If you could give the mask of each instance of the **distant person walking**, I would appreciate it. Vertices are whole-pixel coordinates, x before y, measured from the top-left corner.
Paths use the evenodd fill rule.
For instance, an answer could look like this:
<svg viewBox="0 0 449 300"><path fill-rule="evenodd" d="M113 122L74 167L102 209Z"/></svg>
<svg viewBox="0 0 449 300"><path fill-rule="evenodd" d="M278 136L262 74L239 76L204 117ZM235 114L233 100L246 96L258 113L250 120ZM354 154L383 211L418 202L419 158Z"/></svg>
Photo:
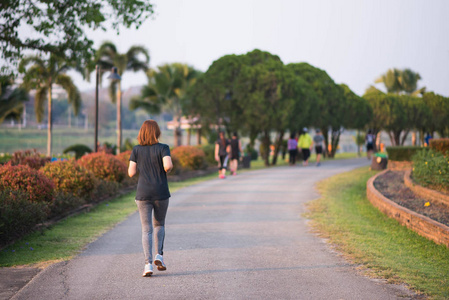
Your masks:
<svg viewBox="0 0 449 300"><path fill-rule="evenodd" d="M368 132L365 137L366 146L367 150L367 159L370 160L372 155L374 151L374 143L376 138L374 134L373 134L371 130L368 130Z"/></svg>
<svg viewBox="0 0 449 300"><path fill-rule="evenodd" d="M153 120L145 120L141 127L137 138L139 145L134 147L130 156L130 160L128 173L131 178L139 171L139 176L135 201L139 211L142 229L142 241L145 263L143 277L153 275L153 260L152 256L153 244L153 225L154 227L154 234L157 253L154 259L154 263L159 271L166 271L166 266L163 260L163 249L165 234L165 219L169 203L170 194L167 179L167 174L172 170L173 166L168 145L159 143L159 139L161 132L157 122ZM153 210L154 214L152 219Z"/></svg>
<svg viewBox="0 0 449 300"><path fill-rule="evenodd" d="M423 146L427 147L430 146L430 141L433 137L432 136L428 131L427 133L424 140L425 140L425 145Z"/></svg>
<svg viewBox="0 0 449 300"><path fill-rule="evenodd" d="M298 143L295 137L295 133L291 133L290 137L287 142L287 146L289 154L289 165L294 166L296 163L296 159L298 152Z"/></svg>
<svg viewBox="0 0 449 300"><path fill-rule="evenodd" d="M315 148L316 156L317 154L316 162L316 166L320 166L321 165L320 161L322 153L323 153L324 145L324 137L322 134L320 129L317 129L316 132L315 136L313 138L313 144Z"/></svg>
<svg viewBox="0 0 449 300"><path fill-rule="evenodd" d="M310 152L312 148L312 144L313 142L307 128L303 128L301 135L299 136L298 143L298 147L301 149L303 157L303 164L304 166L308 166L308 161L310 156Z"/></svg>
<svg viewBox="0 0 449 300"><path fill-rule="evenodd" d="M234 132L230 142L231 154L230 169L231 175L237 175L238 166L238 162L240 158L240 155L243 151L241 144L241 141L239 140L237 132Z"/></svg>
<svg viewBox="0 0 449 300"><path fill-rule="evenodd" d="M230 144L229 140L225 138L224 132L219 132L219 138L216 142L215 147L215 159L219 164L219 178L223 179L226 178L226 170L229 157L230 149Z"/></svg>

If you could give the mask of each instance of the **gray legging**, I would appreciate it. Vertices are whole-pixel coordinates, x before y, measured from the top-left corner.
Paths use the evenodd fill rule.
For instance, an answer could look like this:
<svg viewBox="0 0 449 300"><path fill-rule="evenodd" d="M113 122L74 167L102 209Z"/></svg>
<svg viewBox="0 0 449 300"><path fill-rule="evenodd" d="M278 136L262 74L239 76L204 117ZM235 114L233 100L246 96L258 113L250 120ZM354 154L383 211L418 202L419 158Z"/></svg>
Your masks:
<svg viewBox="0 0 449 300"><path fill-rule="evenodd" d="M165 235L165 219L169 203L169 198L164 200L135 200L138 207L141 221L142 229L142 242L145 259L145 264L149 264L152 263L152 257L153 259L152 250L152 245L153 227L154 225L155 237L155 243L157 247L157 253L163 256L163 246ZM154 209L154 217L152 221L152 212Z"/></svg>

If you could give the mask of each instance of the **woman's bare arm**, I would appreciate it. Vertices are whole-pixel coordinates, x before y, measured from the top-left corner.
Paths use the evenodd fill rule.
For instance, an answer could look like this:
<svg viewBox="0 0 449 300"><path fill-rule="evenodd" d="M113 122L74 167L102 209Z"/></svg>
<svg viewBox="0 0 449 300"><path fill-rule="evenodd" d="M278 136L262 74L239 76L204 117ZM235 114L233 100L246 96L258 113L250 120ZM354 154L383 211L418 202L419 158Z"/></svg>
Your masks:
<svg viewBox="0 0 449 300"><path fill-rule="evenodd" d="M136 162L132 161L130 161L129 164L128 173L129 177L133 177L137 172L137 166Z"/></svg>
<svg viewBox="0 0 449 300"><path fill-rule="evenodd" d="M164 170L165 170L167 174L168 173L173 169L173 164L170 156L164 156L163 158L163 162Z"/></svg>

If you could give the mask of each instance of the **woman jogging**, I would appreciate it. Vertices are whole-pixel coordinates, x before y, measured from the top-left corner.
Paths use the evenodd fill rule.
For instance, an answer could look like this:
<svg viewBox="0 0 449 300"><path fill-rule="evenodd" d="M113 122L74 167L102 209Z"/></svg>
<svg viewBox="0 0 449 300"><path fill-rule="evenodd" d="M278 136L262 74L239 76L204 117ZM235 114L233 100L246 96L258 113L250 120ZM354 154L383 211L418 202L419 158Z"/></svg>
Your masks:
<svg viewBox="0 0 449 300"><path fill-rule="evenodd" d="M139 211L142 228L142 242L145 261L143 276L151 276L153 273L153 250L153 224L154 226L154 232L156 251L156 255L154 259L154 263L159 271L166 271L166 266L163 260L163 246L165 235L165 219L169 203L170 194L167 179L167 174L172 170L173 166L168 145L159 143L159 139L161 132L157 122L152 120L146 120L141 127L137 139L139 144L132 149L128 173L131 178L139 171L139 176L135 201ZM153 210L154 214L152 219Z"/></svg>
<svg viewBox="0 0 449 300"><path fill-rule="evenodd" d="M238 163L240 157L240 153L243 152L241 144L241 142L238 138L238 136L237 132L234 132L232 138L230 142L231 152L231 158L230 167L231 175L237 175Z"/></svg>
<svg viewBox="0 0 449 300"><path fill-rule="evenodd" d="M294 166L296 163L296 157L298 152L297 145L298 147L298 143L296 139L295 138L295 134L293 133L291 133L290 137L287 143L287 146L289 154L289 164L290 166Z"/></svg>
<svg viewBox="0 0 449 300"><path fill-rule="evenodd" d="M227 163L229 158L228 155L230 151L230 144L229 140L225 138L224 132L219 132L219 138L216 142L215 149L215 160L220 163L219 164L219 178L223 179L226 178L226 173Z"/></svg>

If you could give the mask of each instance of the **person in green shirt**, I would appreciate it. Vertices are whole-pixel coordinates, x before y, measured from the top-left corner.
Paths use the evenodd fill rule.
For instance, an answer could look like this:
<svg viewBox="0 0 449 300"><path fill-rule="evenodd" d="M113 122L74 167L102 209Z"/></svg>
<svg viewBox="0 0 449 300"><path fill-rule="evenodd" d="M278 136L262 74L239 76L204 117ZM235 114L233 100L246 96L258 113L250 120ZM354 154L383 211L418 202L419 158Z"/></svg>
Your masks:
<svg viewBox="0 0 449 300"><path fill-rule="evenodd" d="M300 148L302 152L303 158L303 165L306 166L308 165L308 162L310 155L313 142L312 138L308 132L308 128L303 128L301 135L299 136L298 143L298 148Z"/></svg>

